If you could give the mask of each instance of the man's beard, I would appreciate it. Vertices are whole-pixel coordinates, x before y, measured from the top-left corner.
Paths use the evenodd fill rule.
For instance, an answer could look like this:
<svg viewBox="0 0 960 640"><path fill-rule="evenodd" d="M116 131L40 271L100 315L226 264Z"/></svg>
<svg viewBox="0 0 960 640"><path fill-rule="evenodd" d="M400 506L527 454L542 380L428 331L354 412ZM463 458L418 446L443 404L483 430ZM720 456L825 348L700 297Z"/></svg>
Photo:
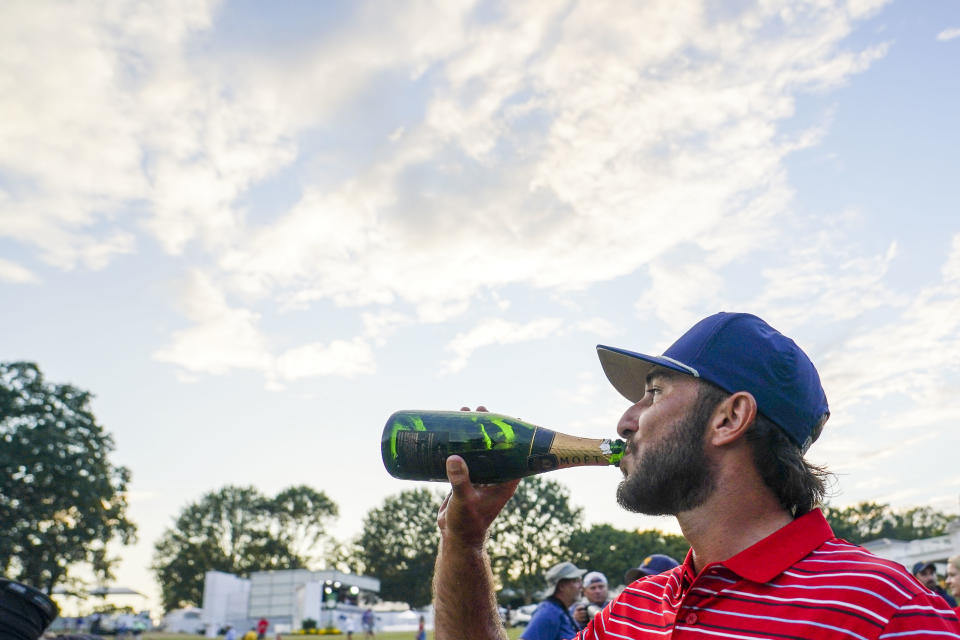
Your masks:
<svg viewBox="0 0 960 640"><path fill-rule="evenodd" d="M705 407L704 398L698 398L697 403L686 415L660 434L660 441L646 450L640 458L634 459L635 471L626 476L617 489L618 504L629 511L651 515L675 515L702 505L715 489L715 474L713 465L706 455L704 448L704 438L705 428L715 406Z"/></svg>

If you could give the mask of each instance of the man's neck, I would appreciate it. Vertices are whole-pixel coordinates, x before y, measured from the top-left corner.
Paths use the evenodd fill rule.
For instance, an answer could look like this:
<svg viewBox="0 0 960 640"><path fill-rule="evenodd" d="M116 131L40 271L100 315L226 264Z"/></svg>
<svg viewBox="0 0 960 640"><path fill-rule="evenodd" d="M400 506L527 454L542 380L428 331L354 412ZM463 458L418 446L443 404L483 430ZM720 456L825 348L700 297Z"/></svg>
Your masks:
<svg viewBox="0 0 960 640"><path fill-rule="evenodd" d="M552 597L562 604L565 608L569 608L575 600L575 598L562 597L559 593L555 593Z"/></svg>
<svg viewBox="0 0 960 640"><path fill-rule="evenodd" d="M692 546L694 569L698 572L710 564L728 559L790 523L793 519L758 477L752 481L744 479L742 475L732 474L725 478L722 474L718 478L717 488L704 504L692 510L678 514L677 518L684 536Z"/></svg>

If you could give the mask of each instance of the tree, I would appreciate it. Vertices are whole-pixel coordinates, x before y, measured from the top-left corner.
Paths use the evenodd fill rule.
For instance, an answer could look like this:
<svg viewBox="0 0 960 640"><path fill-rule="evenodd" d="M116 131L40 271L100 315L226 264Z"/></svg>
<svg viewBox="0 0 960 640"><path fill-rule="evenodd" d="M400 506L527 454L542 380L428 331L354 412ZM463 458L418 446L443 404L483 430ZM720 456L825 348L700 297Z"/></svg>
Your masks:
<svg viewBox="0 0 960 640"><path fill-rule="evenodd" d="M664 554L675 558L678 562L682 562L690 545L682 536L664 533L658 530L630 531L618 529L608 524L596 524L587 529L575 532L571 539L571 547L575 550L571 560L579 567L605 574L612 585L622 584L625 572L629 569L639 566L646 557L653 554Z"/></svg>
<svg viewBox="0 0 960 640"><path fill-rule="evenodd" d="M361 533L356 541L348 562L351 570L376 576L380 581L380 596L385 600L405 601L415 608L431 603L431 585L439 538L436 519L442 500L441 496L426 489L421 488L405 491L385 499L383 505L370 511L364 519Z"/></svg>
<svg viewBox="0 0 960 640"><path fill-rule="evenodd" d="M514 494L492 524L488 549L494 571L503 587L514 590L528 603L532 601L535 593L545 588L543 574L553 564L570 559L573 555L572 538L579 528L582 510L569 505L569 492L557 482L538 476L523 478Z"/></svg>
<svg viewBox="0 0 960 640"><path fill-rule="evenodd" d="M937 536L946 534L946 526L954 517L927 507L915 507L897 510L892 509L890 505L865 501L852 506L841 508L828 505L824 508L824 513L836 536L857 544L880 538L888 538L902 540L911 540Z"/></svg>
<svg viewBox="0 0 960 640"><path fill-rule="evenodd" d="M326 561L326 551L332 548L333 542L326 533L326 526L329 519L339 513L336 504L324 493L304 485L288 487L274 497L271 507L280 529L280 533L289 543L294 554L309 563Z"/></svg>
<svg viewBox="0 0 960 640"><path fill-rule="evenodd" d="M202 599L204 574L212 569L246 577L253 571L307 567L310 560L308 545L322 538L327 521L337 514L337 507L325 494L304 486L289 487L273 498L266 497L253 487L226 486L217 491L204 494L197 502L187 505L177 518L173 527L167 529L156 543L152 568L161 587L162 603L165 610L191 605L199 606Z"/></svg>
<svg viewBox="0 0 960 640"><path fill-rule="evenodd" d="M115 447L112 438L97 422L90 408L91 393L67 384L48 384L36 364L25 362L0 363L0 522L4 523L0 543L0 567L4 575L49 593L59 584L70 581L70 572L76 565L88 565L102 581L111 577L111 568L117 559L108 556L107 545L114 540L130 545L135 539L135 525L127 519L127 502L125 493L130 477L129 469L110 463L109 456Z"/></svg>

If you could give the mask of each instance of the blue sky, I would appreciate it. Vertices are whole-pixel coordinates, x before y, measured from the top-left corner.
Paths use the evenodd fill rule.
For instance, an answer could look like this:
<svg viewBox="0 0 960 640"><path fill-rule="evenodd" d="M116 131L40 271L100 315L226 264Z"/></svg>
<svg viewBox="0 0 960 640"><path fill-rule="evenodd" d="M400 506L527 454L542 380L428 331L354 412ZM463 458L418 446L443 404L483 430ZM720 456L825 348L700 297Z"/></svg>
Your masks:
<svg viewBox="0 0 960 640"><path fill-rule="evenodd" d="M960 182L957 178L960 46L960 1L670 2L635 3L311 2L5 3L0 11L0 301L0 359L37 361L49 378L93 390L97 416L117 439L116 461L132 468L131 514L141 527L138 546L121 550L118 582L156 594L148 566L153 543L184 504L226 483L253 484L270 493L300 482L325 490L342 508L333 533L350 538L366 512L408 485L384 474L377 443L384 419L397 408L449 408L480 404L573 434L609 437L626 404L604 380L593 349L597 342L657 353L699 318L721 309L755 312L802 345L820 368L833 416L809 457L837 472L834 503L874 500L957 511L960 476L955 464L960 416ZM617 471L590 469L557 473L591 522L672 529L672 521L625 514L614 503Z"/></svg>

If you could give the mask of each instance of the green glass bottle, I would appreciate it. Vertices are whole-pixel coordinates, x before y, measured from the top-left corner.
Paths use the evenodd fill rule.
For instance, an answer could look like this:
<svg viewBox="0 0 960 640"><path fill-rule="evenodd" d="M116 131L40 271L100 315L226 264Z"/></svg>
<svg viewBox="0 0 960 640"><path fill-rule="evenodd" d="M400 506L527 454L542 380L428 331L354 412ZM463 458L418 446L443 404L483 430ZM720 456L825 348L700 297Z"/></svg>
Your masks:
<svg viewBox="0 0 960 640"><path fill-rule="evenodd" d="M431 481L446 481L445 459L455 453L466 460L472 483L495 483L563 468L588 465L618 465L624 450L624 442L620 440L580 438L560 433L500 414L486 412L406 410L395 412L387 421L382 434L381 451L384 465L390 475L401 479Z"/></svg>

